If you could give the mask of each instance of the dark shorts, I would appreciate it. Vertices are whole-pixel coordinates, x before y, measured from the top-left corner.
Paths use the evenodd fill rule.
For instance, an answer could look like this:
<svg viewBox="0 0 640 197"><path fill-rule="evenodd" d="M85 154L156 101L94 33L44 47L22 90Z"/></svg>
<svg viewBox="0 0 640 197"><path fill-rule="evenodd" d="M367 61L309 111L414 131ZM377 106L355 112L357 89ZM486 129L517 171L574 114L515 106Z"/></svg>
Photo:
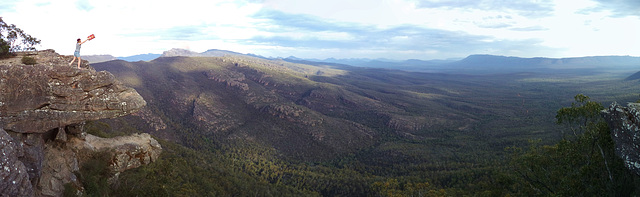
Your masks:
<svg viewBox="0 0 640 197"><path fill-rule="evenodd" d="M80 52L79 51L75 51L74 54L75 57L80 57Z"/></svg>

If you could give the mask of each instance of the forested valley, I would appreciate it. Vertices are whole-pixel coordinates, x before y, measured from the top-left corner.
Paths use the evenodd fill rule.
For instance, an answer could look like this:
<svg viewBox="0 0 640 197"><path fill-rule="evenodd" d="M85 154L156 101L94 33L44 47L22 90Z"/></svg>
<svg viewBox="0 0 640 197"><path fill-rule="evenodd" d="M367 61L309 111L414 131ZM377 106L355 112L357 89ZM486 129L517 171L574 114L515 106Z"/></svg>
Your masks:
<svg viewBox="0 0 640 197"><path fill-rule="evenodd" d="M313 62L270 60L255 57L229 56L219 57L163 57L147 62L112 61L91 65L98 70L107 70L128 86L135 88L148 101L148 106L139 113L122 118L88 122L85 129L91 134L107 137L139 132L149 133L159 140L164 150L159 159L150 165L121 173L115 183L93 181L105 176L106 162L97 162L81 167L80 179L86 184L87 194L98 196L555 196L621 196L638 195L639 178L626 169L619 158L615 156L608 126L597 113L612 102L624 103L638 100L640 91L639 80L624 80L631 72L565 71L553 74L530 72L486 74L479 75L411 72L387 69L358 68L345 65Z"/></svg>

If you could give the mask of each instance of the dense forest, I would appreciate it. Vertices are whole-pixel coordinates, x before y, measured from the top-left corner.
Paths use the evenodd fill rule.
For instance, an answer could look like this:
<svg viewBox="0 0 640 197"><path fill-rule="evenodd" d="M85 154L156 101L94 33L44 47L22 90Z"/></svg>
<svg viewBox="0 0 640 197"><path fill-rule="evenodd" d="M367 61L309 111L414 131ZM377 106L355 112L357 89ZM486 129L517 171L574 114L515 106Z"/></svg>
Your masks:
<svg viewBox="0 0 640 197"><path fill-rule="evenodd" d="M114 61L92 65L98 70L108 70L127 85L135 88L149 103L142 114L117 119L88 122L85 129L91 134L107 137L139 132L149 132L160 141L164 151L155 163L119 174L116 181L99 181L111 176L103 162L90 163L82 167L78 177L84 182L87 196L373 196L582 196L587 195L624 196L637 194L638 178L627 170L615 155L607 126L598 115L603 103L635 101L639 90L637 80L622 80L625 76L619 73L585 73L552 75L531 73L485 75L463 75L418 73L381 69L356 68L342 65L289 62L242 57L187 57L159 58L150 62L135 62Z"/></svg>
<svg viewBox="0 0 640 197"><path fill-rule="evenodd" d="M603 106L584 95L577 95L572 106L559 109L557 113L557 123L566 125L569 132L556 144L542 145L539 140L533 140L525 147L512 146L505 149L508 154L505 158L474 163L462 160L417 163L412 165L394 165L394 160L384 164L367 163L356 156L349 156L322 163L301 163L282 160L276 157L274 151L239 141L227 148L214 145L197 150L192 149L170 142L160 140L165 150L159 160L148 166L122 173L116 183L98 182L108 176L106 162L89 163L82 168L80 177L86 185L88 196L135 196L230 196L234 195L285 196L457 196L467 195L488 196L629 196L637 194L640 180L623 166L621 159L615 156L608 126L598 115ZM97 122L88 123L89 133L109 137L100 129L108 126Z"/></svg>

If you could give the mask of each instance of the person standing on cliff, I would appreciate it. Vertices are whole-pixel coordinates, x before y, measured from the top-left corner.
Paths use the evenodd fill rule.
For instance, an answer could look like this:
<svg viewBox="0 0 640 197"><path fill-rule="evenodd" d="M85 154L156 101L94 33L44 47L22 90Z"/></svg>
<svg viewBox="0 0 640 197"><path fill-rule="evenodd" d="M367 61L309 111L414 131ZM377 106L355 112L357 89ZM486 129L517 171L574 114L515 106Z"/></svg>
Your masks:
<svg viewBox="0 0 640 197"><path fill-rule="evenodd" d="M74 59L69 63L70 67L72 64L76 59L77 57L78 61L77 68L80 69L81 60L80 56L80 52L81 46L82 44L89 40L88 38L87 40L83 41L82 42L80 38L77 39L76 48L74 54Z"/></svg>

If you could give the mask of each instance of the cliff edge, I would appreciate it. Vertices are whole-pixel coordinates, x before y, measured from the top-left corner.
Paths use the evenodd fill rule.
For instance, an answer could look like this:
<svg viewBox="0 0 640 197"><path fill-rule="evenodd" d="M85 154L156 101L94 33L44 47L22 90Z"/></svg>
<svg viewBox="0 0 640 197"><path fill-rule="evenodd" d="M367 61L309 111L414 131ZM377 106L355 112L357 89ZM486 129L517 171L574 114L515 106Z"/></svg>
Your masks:
<svg viewBox="0 0 640 197"><path fill-rule="evenodd" d="M602 111L601 113L605 120L609 125L611 129L611 136L615 144L615 151L618 156L623 159L626 167L640 176L640 103L628 103L626 108L614 102L609 108Z"/></svg>
<svg viewBox="0 0 640 197"><path fill-rule="evenodd" d="M117 177L117 173L149 163L155 160L160 153L161 148L157 141L147 134L139 134L111 139L101 138L84 133L84 121L118 117L134 113L147 104L134 89L124 86L109 72L97 72L84 60L80 69L68 65L72 57L58 55L53 49L35 52L24 52L13 58L0 60L0 193L4 196L61 196L66 183L70 183L82 193L83 188L75 173L91 154L98 152L111 154L110 165L113 174ZM26 66L18 60L23 57L36 59L36 64Z"/></svg>

